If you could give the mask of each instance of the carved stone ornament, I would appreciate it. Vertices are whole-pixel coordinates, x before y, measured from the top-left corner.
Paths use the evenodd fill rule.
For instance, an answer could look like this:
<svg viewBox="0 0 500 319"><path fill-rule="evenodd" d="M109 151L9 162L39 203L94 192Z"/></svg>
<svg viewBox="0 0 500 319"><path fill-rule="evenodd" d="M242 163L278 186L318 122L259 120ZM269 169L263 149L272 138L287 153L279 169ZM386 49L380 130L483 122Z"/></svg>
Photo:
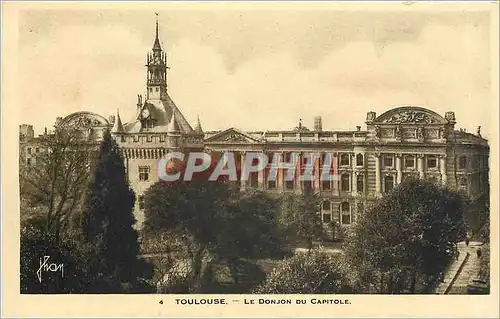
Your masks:
<svg viewBox="0 0 500 319"><path fill-rule="evenodd" d="M86 117L80 117L73 119L69 124L68 122L68 126L78 128L88 128L94 126L98 126L101 124L100 123L97 119L93 119Z"/></svg>
<svg viewBox="0 0 500 319"><path fill-rule="evenodd" d="M222 141L233 142L246 142L247 140L245 137L239 134L234 133L230 133L222 138Z"/></svg>
<svg viewBox="0 0 500 319"><path fill-rule="evenodd" d="M416 130L414 129L405 129L403 133L404 138L416 138Z"/></svg>
<svg viewBox="0 0 500 319"><path fill-rule="evenodd" d="M439 123L436 119L423 112L410 110L395 114L386 119L381 122L385 123L417 123L428 124Z"/></svg>
<svg viewBox="0 0 500 319"><path fill-rule="evenodd" d="M418 140L423 141L424 139L424 132L423 127L418 127L417 130L417 136Z"/></svg>
<svg viewBox="0 0 500 319"><path fill-rule="evenodd" d="M394 137L394 130L392 129L382 129L381 136L384 138L390 138Z"/></svg>
<svg viewBox="0 0 500 319"><path fill-rule="evenodd" d="M403 139L402 138L402 130L401 126L397 126L399 127L396 127L395 133L395 137L399 140Z"/></svg>

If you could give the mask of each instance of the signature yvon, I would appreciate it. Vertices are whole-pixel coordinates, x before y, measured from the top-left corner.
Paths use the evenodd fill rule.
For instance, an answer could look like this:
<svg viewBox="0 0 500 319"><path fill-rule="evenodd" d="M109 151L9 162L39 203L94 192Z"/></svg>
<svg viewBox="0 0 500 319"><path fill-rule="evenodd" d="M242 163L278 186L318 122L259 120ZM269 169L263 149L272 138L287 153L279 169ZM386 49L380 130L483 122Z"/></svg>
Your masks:
<svg viewBox="0 0 500 319"><path fill-rule="evenodd" d="M40 283L42 282L42 272L56 272L60 271L61 273L61 277L64 277L64 267L63 263L58 264L49 262L50 260L50 256L43 256L43 258L40 258L40 265L37 271L37 276Z"/></svg>

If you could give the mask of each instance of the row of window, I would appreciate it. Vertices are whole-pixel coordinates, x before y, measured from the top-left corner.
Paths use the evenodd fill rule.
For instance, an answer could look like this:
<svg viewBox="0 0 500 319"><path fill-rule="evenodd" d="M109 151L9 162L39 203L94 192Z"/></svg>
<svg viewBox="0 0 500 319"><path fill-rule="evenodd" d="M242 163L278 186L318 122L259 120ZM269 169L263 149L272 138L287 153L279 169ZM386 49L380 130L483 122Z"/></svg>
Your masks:
<svg viewBox="0 0 500 319"><path fill-rule="evenodd" d="M342 225L350 225L353 221L351 210L351 206L349 202L342 202L339 207L339 219ZM323 223L330 223L333 218L333 214L331 202L328 200L324 200L321 205L321 218ZM144 196L142 195L138 197L138 206L140 210L144 210L145 206L144 201ZM358 208L358 214L363 210L363 205L361 202Z"/></svg>
<svg viewBox="0 0 500 319"><path fill-rule="evenodd" d="M351 206L349 202L342 202L339 206L339 219L340 223L344 225L350 225L353 221L351 209ZM321 205L321 218L323 223L330 223L333 219L333 206L329 200L324 200ZM362 203L359 203L358 209L358 213L361 213L363 209Z"/></svg>
<svg viewBox="0 0 500 319"><path fill-rule="evenodd" d="M39 153L40 152L40 148L38 147L35 148L29 147L28 146L26 150L28 155L31 155L33 151L34 148L35 153Z"/></svg>
<svg viewBox="0 0 500 319"><path fill-rule="evenodd" d="M414 155L405 155L403 158L403 162L404 168L415 168L416 166L416 156ZM438 166L438 161L437 156L431 155L427 155L426 158L426 166L428 169L437 168ZM394 168L394 156L392 155L383 155L383 167L386 168Z"/></svg>
<svg viewBox="0 0 500 319"><path fill-rule="evenodd" d="M463 155L459 156L458 161L458 165L459 169L465 169L469 168L469 164L470 165L472 169L484 168L488 167L488 157L475 154L477 155L472 155L468 157L469 156ZM470 159L468 158L471 157Z"/></svg>
<svg viewBox="0 0 500 319"><path fill-rule="evenodd" d="M347 153L343 153L339 155L340 161L340 166L351 166L351 155ZM364 155L360 153L356 155L355 160L356 166L363 166L364 164ZM291 158L292 152L284 152L283 155L283 161L286 162L290 162ZM304 156L302 156L301 164L307 164L309 160L310 162L310 157ZM323 153L321 156L321 164L325 163L326 159L327 153ZM268 163L271 163L275 154L271 153L269 154L268 155Z"/></svg>

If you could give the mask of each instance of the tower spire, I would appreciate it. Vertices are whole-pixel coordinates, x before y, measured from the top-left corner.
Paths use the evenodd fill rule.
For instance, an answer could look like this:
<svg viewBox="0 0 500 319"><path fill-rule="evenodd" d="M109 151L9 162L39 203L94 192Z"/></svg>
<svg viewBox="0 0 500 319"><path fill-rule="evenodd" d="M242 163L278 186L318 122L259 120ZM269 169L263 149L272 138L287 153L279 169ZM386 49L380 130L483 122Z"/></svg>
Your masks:
<svg viewBox="0 0 500 319"><path fill-rule="evenodd" d="M158 29L158 14L157 12L155 13L156 17L156 39L158 39L158 32L159 34Z"/></svg>
<svg viewBox="0 0 500 319"><path fill-rule="evenodd" d="M155 35L155 39L153 47L153 51L160 51L162 50L161 47L159 40L159 25L158 18L158 14L157 12L155 13L156 17L156 24Z"/></svg>
<svg viewBox="0 0 500 319"><path fill-rule="evenodd" d="M201 123L198 115L197 121L197 125L195 129L195 132L199 134L202 134L203 132L201 125Z"/></svg>
<svg viewBox="0 0 500 319"><path fill-rule="evenodd" d="M115 133L119 133L124 132L124 130L122 122L119 114L119 110L117 108L117 113L113 128L112 127L112 132Z"/></svg>

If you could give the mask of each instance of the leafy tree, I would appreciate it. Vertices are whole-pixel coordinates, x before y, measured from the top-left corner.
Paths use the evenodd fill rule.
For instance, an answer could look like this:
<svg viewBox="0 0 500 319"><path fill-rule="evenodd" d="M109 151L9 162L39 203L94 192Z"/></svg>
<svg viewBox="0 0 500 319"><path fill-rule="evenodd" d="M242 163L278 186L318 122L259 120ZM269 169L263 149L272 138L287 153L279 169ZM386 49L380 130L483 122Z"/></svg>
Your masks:
<svg viewBox="0 0 500 319"><path fill-rule="evenodd" d="M42 225L44 234L53 235L55 241L59 241L61 236L71 231L73 217L77 215L81 208L83 201L83 194L89 179L89 174L96 145L84 140L75 130L57 129L53 133L41 135L36 141L36 147L39 152L33 152L34 159L28 164L22 152L20 158L20 191L22 219L28 219L36 215L42 215L46 225Z"/></svg>
<svg viewBox="0 0 500 319"><path fill-rule="evenodd" d="M291 244L295 244L300 240L306 240L308 249L312 249L313 240L320 238L324 235L324 230L320 216L318 213L320 202L318 195L311 192L307 192L304 194L286 194L282 196L279 209L279 222L286 237L290 242Z"/></svg>
<svg viewBox="0 0 500 319"><path fill-rule="evenodd" d="M268 276L265 282L255 289L255 293L266 294L293 294L354 293L353 282L348 273L349 271L346 267L340 256L333 256L319 249L314 249L306 253L298 253L292 257L284 260L279 263Z"/></svg>
<svg viewBox="0 0 500 319"><path fill-rule="evenodd" d="M464 200L459 194L424 180L406 180L370 207L363 215L359 216L345 243L345 249L349 262L358 272L361 281L372 285L379 293L401 293L406 291L416 293L418 283L426 282L435 277L445 268L451 257L450 252L454 251L455 244L464 233L464 223L463 216Z"/></svg>
<svg viewBox="0 0 500 319"><path fill-rule="evenodd" d="M233 280L237 282L241 272L241 264L244 259L258 258L279 253L280 242L276 229L275 209L276 205L272 198L263 193L242 193L223 180L211 182L201 177L191 181L159 182L151 186L145 193L145 217L144 230L146 234L155 234L167 232L183 242L185 260L189 260L191 265L191 291L200 292L211 287L213 283L213 273L217 265L225 265L230 268Z"/></svg>
<svg viewBox="0 0 500 319"><path fill-rule="evenodd" d="M85 211L82 220L83 239L93 247L95 254L90 258L89 262L96 277L96 285L89 288L89 292L122 292L122 285L127 284L136 285L141 279L151 276L152 270L148 264L138 257L139 251L138 234L134 228L135 220L133 213L135 195L128 183L122 158L118 146L107 130L100 145L97 164L93 173L93 178L89 185L85 205Z"/></svg>
<svg viewBox="0 0 500 319"><path fill-rule="evenodd" d="M55 236L51 234L44 233L42 228L36 223L46 223L38 217L22 222L21 232L20 253L20 279L21 293L34 293L38 294L43 293L77 293L82 291L92 280L89 276L86 266L85 251L85 247L67 242L56 241ZM40 266L40 263L44 261L44 256L49 256L48 264L62 265L62 269L54 272L42 270L39 278L37 272Z"/></svg>
<svg viewBox="0 0 500 319"><path fill-rule="evenodd" d="M141 247L143 256L148 256L154 268L154 275L152 279L152 283L158 293L189 293L190 283L192 279L190 276L189 265L185 262L187 253L183 241L178 238L175 234L169 234L167 231L155 234L151 233L147 234L142 233Z"/></svg>

